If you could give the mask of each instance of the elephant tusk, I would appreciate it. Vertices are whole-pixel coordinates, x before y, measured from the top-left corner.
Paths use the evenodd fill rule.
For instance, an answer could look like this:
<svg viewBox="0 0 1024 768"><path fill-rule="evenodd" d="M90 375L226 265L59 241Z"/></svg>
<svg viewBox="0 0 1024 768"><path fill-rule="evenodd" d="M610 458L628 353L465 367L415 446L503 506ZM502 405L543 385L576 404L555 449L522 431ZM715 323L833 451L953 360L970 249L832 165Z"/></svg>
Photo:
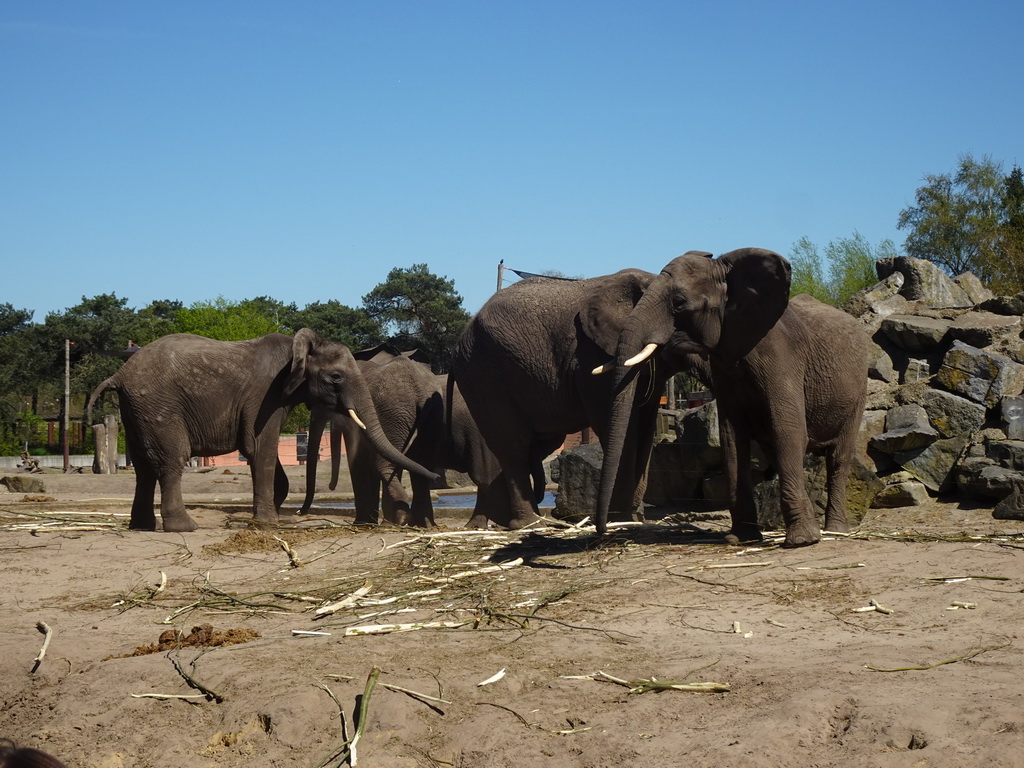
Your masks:
<svg viewBox="0 0 1024 768"><path fill-rule="evenodd" d="M624 367L632 367L644 361L651 356L658 346L656 343L649 343L636 355L624 362Z"/></svg>
<svg viewBox="0 0 1024 768"><path fill-rule="evenodd" d="M366 430L367 428L366 426L358 416L354 409L349 409L348 414L350 417L361 429Z"/></svg>
<svg viewBox="0 0 1024 768"><path fill-rule="evenodd" d="M604 364L596 367L592 371L592 375L601 375L610 371L614 369L614 362L608 362Z"/></svg>

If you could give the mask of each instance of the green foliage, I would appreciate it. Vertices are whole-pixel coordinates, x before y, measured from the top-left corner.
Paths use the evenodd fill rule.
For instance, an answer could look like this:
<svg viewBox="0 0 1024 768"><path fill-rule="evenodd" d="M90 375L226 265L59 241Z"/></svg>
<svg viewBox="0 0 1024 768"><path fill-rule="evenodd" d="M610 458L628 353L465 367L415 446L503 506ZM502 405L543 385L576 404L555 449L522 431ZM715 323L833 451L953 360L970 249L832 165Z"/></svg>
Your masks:
<svg viewBox="0 0 1024 768"><path fill-rule="evenodd" d="M81 303L61 313L50 312L35 341L33 352L39 355L37 378L62 386L65 366L65 341L70 339L71 391L79 395L86 395L100 382L114 373L123 362L123 354L143 329L135 311L127 305L127 299L122 299L111 293L88 298L83 296Z"/></svg>
<svg viewBox="0 0 1024 768"><path fill-rule="evenodd" d="M310 412L308 407L304 403L300 403L291 410L288 417L282 426L281 432L287 434L292 434L301 431L308 431L310 422Z"/></svg>
<svg viewBox="0 0 1024 768"><path fill-rule="evenodd" d="M174 322L175 331L200 335L213 339L230 341L257 338L271 333L284 332L287 327L285 321L289 321L296 310L294 304L285 305L265 297L237 302L227 300L221 295L216 300L197 302L176 312Z"/></svg>
<svg viewBox="0 0 1024 768"><path fill-rule="evenodd" d="M825 303L832 303L833 299L830 288L824 277L822 258L818 251L816 246L805 237L801 237L793 246L788 258L791 265L791 282L790 295L808 294Z"/></svg>
<svg viewBox="0 0 1024 768"><path fill-rule="evenodd" d="M960 156L955 174L925 175L925 183L915 194L915 204L900 211L897 227L908 230L905 248L908 255L932 261L953 276L970 271L993 288L1007 293L1024 289L1024 254L1020 245L1024 239L1024 188L1018 168L1006 176L1001 164L988 156L976 161L970 154Z"/></svg>
<svg viewBox="0 0 1024 768"><path fill-rule="evenodd" d="M892 258L899 254L892 240L883 240L875 249L859 232L855 232L852 237L831 241L825 248L824 259L827 263L827 278L824 273L823 260L816 246L805 237L795 243L789 257L792 268L791 296L806 293L823 302L835 306L842 306L855 292L874 285L877 280L876 261L885 258Z"/></svg>
<svg viewBox="0 0 1024 768"><path fill-rule="evenodd" d="M362 298L368 315L381 324L390 335L390 341L403 350L419 348L429 355L436 373L448 370L454 345L469 321L469 314L462 308L462 298L455 290L453 281L429 272L426 264L416 264L407 269L394 268L390 271L385 282L380 284Z"/></svg>
<svg viewBox="0 0 1024 768"><path fill-rule="evenodd" d="M295 330L304 327L309 327L323 337L346 345L356 351L374 346L383 342L386 337L380 323L375 320L363 309L355 309L342 304L335 300L324 302L315 302L295 313L293 320Z"/></svg>

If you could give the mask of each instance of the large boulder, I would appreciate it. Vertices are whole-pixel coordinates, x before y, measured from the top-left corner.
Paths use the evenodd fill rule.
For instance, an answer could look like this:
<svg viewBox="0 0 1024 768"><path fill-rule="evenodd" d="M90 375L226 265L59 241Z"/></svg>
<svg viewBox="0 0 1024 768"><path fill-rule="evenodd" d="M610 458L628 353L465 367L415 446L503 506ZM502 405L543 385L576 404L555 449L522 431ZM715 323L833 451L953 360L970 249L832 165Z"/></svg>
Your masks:
<svg viewBox="0 0 1024 768"><path fill-rule="evenodd" d="M944 357L942 365L936 374L935 381L946 390L962 395L989 408L996 406L1003 397L1020 395L1024 387L1024 366L1002 355L986 351L956 340Z"/></svg>
<svg viewBox="0 0 1024 768"><path fill-rule="evenodd" d="M903 351L912 354L928 353L940 349L952 323L949 319L903 314L886 317L881 324L881 332L894 344Z"/></svg>
<svg viewBox="0 0 1024 768"><path fill-rule="evenodd" d="M885 423L886 431L872 438L869 447L888 454L902 453L927 446L939 439L939 433L929 422L927 413L922 406L915 404L894 407L887 413Z"/></svg>
<svg viewBox="0 0 1024 768"><path fill-rule="evenodd" d="M955 482L954 469L969 440L969 436L964 435L935 441L925 448L894 455L895 461L908 472L923 483L931 492L938 493L949 490Z"/></svg>
<svg viewBox="0 0 1024 768"><path fill-rule="evenodd" d="M595 443L581 446L562 452L557 461L557 468L554 473L557 478L558 485L554 513L555 517L562 518L592 515L596 509L603 454L600 444Z"/></svg>
<svg viewBox="0 0 1024 768"><path fill-rule="evenodd" d="M941 268L931 262L911 257L903 256L894 258L878 260L876 270L879 278L884 280L894 272L900 272L904 278L904 283L899 293L910 301L917 301L932 307L956 307L973 306L975 302L964 288L943 272Z"/></svg>
<svg viewBox="0 0 1024 768"><path fill-rule="evenodd" d="M982 348L990 346L999 338L1011 334L1019 334L1022 326L1021 316L1012 316L980 311L971 311L963 314L954 320L948 330L949 337L954 340L958 340L975 347Z"/></svg>
<svg viewBox="0 0 1024 768"><path fill-rule="evenodd" d="M970 434L982 428L986 422L987 408L981 404L947 391L934 389L929 387L903 387L899 398L905 403L915 403L923 407L930 423L943 439L959 435Z"/></svg>
<svg viewBox="0 0 1024 768"><path fill-rule="evenodd" d="M46 492L45 486L40 478L24 475L15 475L0 477L0 484L3 484L11 493L41 494Z"/></svg>
<svg viewBox="0 0 1024 768"><path fill-rule="evenodd" d="M852 526L858 525L870 507L875 496L885 485L872 470L856 459L847 484L846 514L848 523ZM781 512L778 476L757 484L754 489L758 523L764 530L779 530L786 527ZM823 525L827 496L827 476L824 456L807 455L804 464L808 493L819 520L819 525Z"/></svg>

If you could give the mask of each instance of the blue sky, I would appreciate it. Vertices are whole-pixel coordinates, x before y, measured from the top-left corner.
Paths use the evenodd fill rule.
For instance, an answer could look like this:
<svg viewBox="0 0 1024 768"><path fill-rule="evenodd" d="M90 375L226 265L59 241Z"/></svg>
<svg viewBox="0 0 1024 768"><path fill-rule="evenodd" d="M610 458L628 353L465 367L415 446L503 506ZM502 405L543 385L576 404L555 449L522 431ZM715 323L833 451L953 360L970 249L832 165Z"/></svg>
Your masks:
<svg viewBox="0 0 1024 768"><path fill-rule="evenodd" d="M872 243L906 238L894 225L926 174L953 171L959 154L989 155L1009 168L1024 161L1020 46L1024 7L1020 0L808 2L385 0L318 2L64 2L5 0L0 6L0 301L35 310L36 321L99 293L115 293L139 309L155 299L242 299L265 295L300 306L332 298L354 307L392 268L421 263L454 281L468 311L475 312L494 290L497 264L590 277L634 266L655 271L683 251L760 246L787 254L804 235L820 247L858 231Z"/></svg>

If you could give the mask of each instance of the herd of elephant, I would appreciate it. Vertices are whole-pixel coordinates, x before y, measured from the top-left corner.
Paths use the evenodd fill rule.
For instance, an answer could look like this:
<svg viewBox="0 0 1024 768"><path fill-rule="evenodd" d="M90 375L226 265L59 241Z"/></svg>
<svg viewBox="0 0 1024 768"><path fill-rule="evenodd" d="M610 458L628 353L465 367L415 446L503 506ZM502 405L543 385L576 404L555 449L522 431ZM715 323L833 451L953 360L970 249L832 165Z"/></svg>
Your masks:
<svg viewBox="0 0 1024 768"><path fill-rule="evenodd" d="M305 512L315 490L316 459L325 424L331 423L332 488L337 479L341 436L345 437L359 523L377 523L378 505L391 523L433 526L430 489L442 467L467 472L479 489L470 527L497 525L517 530L536 522L544 488L543 460L560 446L568 434L591 427L605 453L594 519L598 533L605 533L609 512L635 514L642 506L661 395L670 376L688 370L710 386L716 397L731 503L730 543L760 540L751 477L751 441L756 440L778 473L787 547L819 542L822 531L806 489L803 466L808 449L824 451L828 473L825 530L846 531L845 494L866 395L869 338L854 317L806 296L790 297L790 265L780 254L747 247L718 256L693 250L673 260L657 275L637 269L577 281L539 277L526 279L494 294L472 319L455 347L451 375L437 376L415 355L384 346L356 353L307 329L238 342L216 341L188 334L169 335L142 347L91 394L89 412L103 391L116 390L137 479L129 527L155 531L154 492L159 482L164 531L195 530L182 498L181 480L188 458L239 451L250 461L256 521L275 523L289 485L277 455L280 429L291 408L302 401L312 410ZM399 481L401 470L411 472L412 504Z"/></svg>

